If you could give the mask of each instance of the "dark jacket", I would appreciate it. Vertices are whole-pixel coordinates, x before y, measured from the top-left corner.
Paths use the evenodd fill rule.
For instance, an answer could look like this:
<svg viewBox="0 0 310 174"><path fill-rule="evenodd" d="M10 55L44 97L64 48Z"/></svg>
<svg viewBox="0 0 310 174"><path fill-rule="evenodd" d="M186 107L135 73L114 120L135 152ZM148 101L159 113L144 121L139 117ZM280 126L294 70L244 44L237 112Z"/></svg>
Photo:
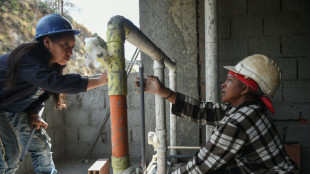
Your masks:
<svg viewBox="0 0 310 174"><path fill-rule="evenodd" d="M42 53L34 52L28 54L23 57L19 67L19 71L16 80L16 85L8 89L7 86L7 71L8 67L7 60L9 54L6 54L0 57L0 109L21 99L28 96L40 87L47 91L55 93L62 93L73 94L86 91L87 90L88 78L83 78L78 74L69 74L63 75L51 69L49 65L49 61ZM27 110L34 110L38 111L42 107L42 103L48 98L48 94L46 92L37 99L39 100L33 102Z"/></svg>

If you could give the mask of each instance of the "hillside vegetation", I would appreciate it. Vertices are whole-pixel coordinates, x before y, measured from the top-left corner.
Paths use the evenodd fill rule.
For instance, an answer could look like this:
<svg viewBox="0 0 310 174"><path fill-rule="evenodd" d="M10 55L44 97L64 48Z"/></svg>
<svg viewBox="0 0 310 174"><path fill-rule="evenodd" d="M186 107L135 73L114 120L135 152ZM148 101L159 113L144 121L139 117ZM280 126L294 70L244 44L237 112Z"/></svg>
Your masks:
<svg viewBox="0 0 310 174"><path fill-rule="evenodd" d="M46 15L52 13L56 11L49 7L49 4L42 0L0 0L0 56L12 50L20 44L34 41L35 31L35 27L40 18ZM71 17L66 14L63 15L72 23L74 28L80 30L81 32L76 38L76 45L74 51L74 55L71 60L67 63L67 67L65 69L65 73L79 73L85 75L89 75L96 74L100 72L100 70L94 68L93 64L86 65L85 60L84 41L86 37L91 37L92 33L88 29L74 21Z"/></svg>

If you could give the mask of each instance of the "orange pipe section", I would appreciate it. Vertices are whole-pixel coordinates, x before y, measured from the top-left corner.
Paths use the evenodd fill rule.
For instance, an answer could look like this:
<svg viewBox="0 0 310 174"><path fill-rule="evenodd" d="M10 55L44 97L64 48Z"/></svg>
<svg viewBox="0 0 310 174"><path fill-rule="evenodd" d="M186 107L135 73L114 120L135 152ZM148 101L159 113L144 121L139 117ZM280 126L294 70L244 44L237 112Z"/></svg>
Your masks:
<svg viewBox="0 0 310 174"><path fill-rule="evenodd" d="M111 95L110 97L111 127L112 148L112 156L119 158L129 155L128 140L127 116L126 96L127 95Z"/></svg>

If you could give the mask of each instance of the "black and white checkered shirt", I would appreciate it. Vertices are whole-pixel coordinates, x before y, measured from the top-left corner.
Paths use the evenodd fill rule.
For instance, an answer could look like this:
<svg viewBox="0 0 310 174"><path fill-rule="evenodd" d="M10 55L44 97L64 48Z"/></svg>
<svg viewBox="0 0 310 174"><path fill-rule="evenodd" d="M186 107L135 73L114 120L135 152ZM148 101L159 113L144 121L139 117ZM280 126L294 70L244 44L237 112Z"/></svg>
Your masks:
<svg viewBox="0 0 310 174"><path fill-rule="evenodd" d="M171 108L173 113L188 120L205 125L215 125L216 127L209 141L199 151L192 159L178 169L173 172L173 174L198 173L196 174L211 173L254 173L298 173L296 165L288 157L284 149L284 146L280 139L278 134L269 117L264 106L258 102L246 102L235 108L229 105L207 102L201 102L182 94L178 93L175 105Z"/></svg>

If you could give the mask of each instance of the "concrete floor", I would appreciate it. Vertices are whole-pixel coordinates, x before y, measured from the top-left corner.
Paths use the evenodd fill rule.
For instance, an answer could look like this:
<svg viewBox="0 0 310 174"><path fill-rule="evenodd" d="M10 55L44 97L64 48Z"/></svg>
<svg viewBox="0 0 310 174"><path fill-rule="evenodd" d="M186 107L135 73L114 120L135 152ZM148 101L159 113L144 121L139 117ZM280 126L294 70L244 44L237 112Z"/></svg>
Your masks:
<svg viewBox="0 0 310 174"><path fill-rule="evenodd" d="M91 159L86 163L82 163L82 159L77 158L73 158L71 159L67 159L55 161L56 170L57 169L59 174L87 174L88 172L88 170L93 164L96 160L95 159Z"/></svg>
<svg viewBox="0 0 310 174"><path fill-rule="evenodd" d="M58 172L58 174L86 174L88 173L88 169L95 163L95 161L99 159L89 159L87 163L82 163L82 158L78 157L75 158L61 159L54 161L55 163L56 168ZM31 159L29 155L27 155L24 160L24 161L19 164L19 168L16 174L35 174L35 172L33 170L31 162ZM112 174L112 170L110 170L111 172Z"/></svg>

